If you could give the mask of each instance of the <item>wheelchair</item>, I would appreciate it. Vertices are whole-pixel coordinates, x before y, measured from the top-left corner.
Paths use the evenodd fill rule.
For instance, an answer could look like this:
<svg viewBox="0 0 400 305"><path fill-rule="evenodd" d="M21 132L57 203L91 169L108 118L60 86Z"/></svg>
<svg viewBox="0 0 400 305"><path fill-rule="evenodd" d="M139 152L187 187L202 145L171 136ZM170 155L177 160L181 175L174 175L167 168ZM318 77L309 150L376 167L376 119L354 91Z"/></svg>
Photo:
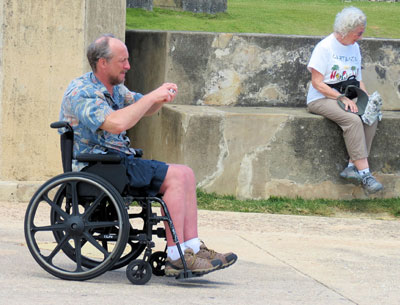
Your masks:
<svg viewBox="0 0 400 305"><path fill-rule="evenodd" d="M145 190L132 188L129 184L125 166L121 162L121 156L113 154L81 154L76 157L77 161L85 162L89 165L77 173L72 170L72 163L74 131L66 121L53 122L49 127L65 130L61 135L61 150L63 173L47 181L35 192L28 205L25 216L24 225L25 238L30 252L36 261L44 270L61 279L82 281L92 279L110 270L118 269L127 266L126 275L132 284L142 285L148 282L152 275L163 276L167 256L166 250L151 252L155 245L152 239L153 235L166 239L165 228L157 226L160 222L167 222L183 263L183 271L175 278L183 279L199 276L188 269L168 209L161 195L147 196ZM153 205L159 206L163 212L159 215L153 211ZM136 149L136 156L141 157L142 151ZM143 253L142 259L138 258Z"/></svg>

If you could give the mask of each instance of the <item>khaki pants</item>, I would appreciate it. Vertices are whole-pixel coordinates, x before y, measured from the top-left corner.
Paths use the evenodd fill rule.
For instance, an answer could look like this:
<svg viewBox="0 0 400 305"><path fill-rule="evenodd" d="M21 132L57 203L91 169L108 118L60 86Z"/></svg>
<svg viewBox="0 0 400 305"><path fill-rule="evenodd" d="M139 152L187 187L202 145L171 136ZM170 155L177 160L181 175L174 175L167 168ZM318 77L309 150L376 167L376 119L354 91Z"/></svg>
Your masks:
<svg viewBox="0 0 400 305"><path fill-rule="evenodd" d="M312 113L321 115L331 120L339 125L343 131L343 135L347 151L352 161L363 159L368 157L370 151L373 138L374 138L377 126L377 121L371 126L364 124L359 116L353 113L344 111L338 104L336 100L330 99L319 99L308 104L308 110Z"/></svg>

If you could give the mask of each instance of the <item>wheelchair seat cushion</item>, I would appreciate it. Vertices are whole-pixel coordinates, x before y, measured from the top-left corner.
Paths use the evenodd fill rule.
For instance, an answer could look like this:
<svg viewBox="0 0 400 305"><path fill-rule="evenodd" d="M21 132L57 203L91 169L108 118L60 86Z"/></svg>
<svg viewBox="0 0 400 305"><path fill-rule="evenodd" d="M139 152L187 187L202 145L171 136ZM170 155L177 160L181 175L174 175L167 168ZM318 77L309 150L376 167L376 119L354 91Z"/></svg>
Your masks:
<svg viewBox="0 0 400 305"><path fill-rule="evenodd" d="M162 184L164 180L168 169L168 165L164 162L155 160L147 160L139 158L136 158L132 155L128 155L122 152L112 150L109 152L115 153L120 155L122 159L122 163L126 168L129 181L129 185L134 188L145 190L148 196L155 196L160 193L160 189Z"/></svg>

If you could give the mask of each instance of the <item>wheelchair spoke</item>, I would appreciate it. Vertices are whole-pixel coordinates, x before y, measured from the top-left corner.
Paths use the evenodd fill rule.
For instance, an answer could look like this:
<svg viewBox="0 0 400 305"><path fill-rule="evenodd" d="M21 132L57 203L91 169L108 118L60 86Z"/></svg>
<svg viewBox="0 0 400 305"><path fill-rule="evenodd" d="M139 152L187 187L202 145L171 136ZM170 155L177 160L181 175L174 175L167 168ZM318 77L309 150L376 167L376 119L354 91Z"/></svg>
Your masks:
<svg viewBox="0 0 400 305"><path fill-rule="evenodd" d="M32 228L32 232L47 231L61 231L65 229L65 225L63 224L56 224L54 225L44 226L40 227L36 227Z"/></svg>
<svg viewBox="0 0 400 305"><path fill-rule="evenodd" d="M83 271L82 266L82 250L81 239L80 237L76 237L74 238L75 250L75 261L77 265L75 272L79 272Z"/></svg>
<svg viewBox="0 0 400 305"><path fill-rule="evenodd" d="M102 245L105 250L108 251L108 242L106 241L102 241Z"/></svg>
<svg viewBox="0 0 400 305"><path fill-rule="evenodd" d="M48 194L43 194L43 198L51 207L52 208L62 217L66 220L67 219L71 216L65 212L62 208L52 201L47 195Z"/></svg>
<svg viewBox="0 0 400 305"><path fill-rule="evenodd" d="M77 186L77 182L75 181L69 183L71 188L72 200L72 215L79 215L79 208L78 203L79 203L78 199Z"/></svg>
<svg viewBox="0 0 400 305"><path fill-rule="evenodd" d="M50 254L50 255L46 257L46 261L49 261L47 262L52 263L52 260L54 257L63 247L68 241L70 237L69 233L68 235L67 233L60 241L56 247L53 250Z"/></svg>
<svg viewBox="0 0 400 305"><path fill-rule="evenodd" d="M84 219L88 219L89 217L95 210L105 197L105 193L103 192L90 206L84 213L83 216Z"/></svg>
<svg viewBox="0 0 400 305"><path fill-rule="evenodd" d="M87 240L101 252L103 253L105 258L109 256L110 253L105 249L101 246L100 245L93 237L93 236L85 232L84 235Z"/></svg>

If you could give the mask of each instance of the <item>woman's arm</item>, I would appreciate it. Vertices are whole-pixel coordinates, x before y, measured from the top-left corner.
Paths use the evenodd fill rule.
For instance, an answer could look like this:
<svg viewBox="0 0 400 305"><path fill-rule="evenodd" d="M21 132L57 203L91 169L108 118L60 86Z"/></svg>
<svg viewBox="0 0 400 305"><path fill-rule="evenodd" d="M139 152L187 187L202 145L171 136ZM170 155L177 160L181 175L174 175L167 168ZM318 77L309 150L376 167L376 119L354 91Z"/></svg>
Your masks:
<svg viewBox="0 0 400 305"><path fill-rule="evenodd" d="M351 109L349 110L352 112L358 112L358 110L357 106L355 102L340 94L340 93L323 82L324 78L324 77L321 73L314 69L311 69L312 77L312 86L322 94L326 97L328 98L337 100L339 97L340 101L342 101L345 106L345 110ZM364 89L365 87L363 83L364 88L361 87L361 82L360 85L361 89L366 90Z"/></svg>

